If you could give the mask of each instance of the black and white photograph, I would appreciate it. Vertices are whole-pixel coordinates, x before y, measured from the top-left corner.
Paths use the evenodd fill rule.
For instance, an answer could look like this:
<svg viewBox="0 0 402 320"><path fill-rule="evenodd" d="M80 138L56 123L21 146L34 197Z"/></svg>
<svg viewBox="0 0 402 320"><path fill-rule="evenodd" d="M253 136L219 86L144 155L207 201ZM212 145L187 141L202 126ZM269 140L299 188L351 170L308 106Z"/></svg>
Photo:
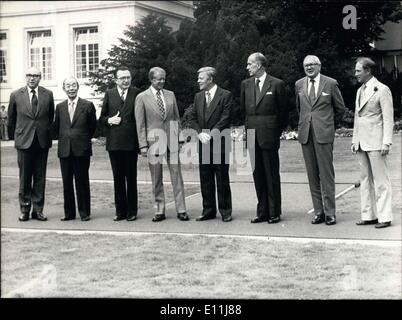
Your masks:
<svg viewBox="0 0 402 320"><path fill-rule="evenodd" d="M402 76L402 1L206 0L198 1L0 1L1 301L99 299L131 302L148 301L147 313L161 319L256 319L249 304L281 301L402 300L402 203L401 182Z"/></svg>

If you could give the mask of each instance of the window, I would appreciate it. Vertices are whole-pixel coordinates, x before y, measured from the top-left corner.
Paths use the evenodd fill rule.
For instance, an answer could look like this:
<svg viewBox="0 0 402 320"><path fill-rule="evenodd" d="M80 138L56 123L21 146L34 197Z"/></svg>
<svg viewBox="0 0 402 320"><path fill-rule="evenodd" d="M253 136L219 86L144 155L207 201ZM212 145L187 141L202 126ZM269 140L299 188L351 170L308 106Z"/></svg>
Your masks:
<svg viewBox="0 0 402 320"><path fill-rule="evenodd" d="M74 39L75 67L76 77L80 79L88 77L90 72L97 72L99 65L99 49L98 30L98 26L92 27L74 28Z"/></svg>
<svg viewBox="0 0 402 320"><path fill-rule="evenodd" d="M0 34L0 83L7 83L7 35L7 34L3 32L1 33Z"/></svg>
<svg viewBox="0 0 402 320"><path fill-rule="evenodd" d="M52 80L52 35L51 30L45 30L39 31L29 32L29 66L38 68L41 71L43 80Z"/></svg>

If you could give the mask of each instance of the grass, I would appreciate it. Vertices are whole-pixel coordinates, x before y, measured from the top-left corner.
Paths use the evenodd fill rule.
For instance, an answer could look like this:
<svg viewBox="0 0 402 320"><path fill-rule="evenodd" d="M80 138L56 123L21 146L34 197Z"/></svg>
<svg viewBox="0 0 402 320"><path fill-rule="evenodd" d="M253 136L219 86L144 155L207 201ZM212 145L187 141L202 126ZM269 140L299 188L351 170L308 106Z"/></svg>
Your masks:
<svg viewBox="0 0 402 320"><path fill-rule="evenodd" d="M262 238L249 238L172 235L151 234L111 235L87 234L83 235L48 233L16 233L3 231L1 236L2 248L2 266L1 281L3 294L11 293L16 297L103 297L144 298L195 298L278 299L401 299L401 270L400 247L382 247L351 244L301 243L286 241L277 242ZM30 280L36 284L32 289L29 284Z"/></svg>

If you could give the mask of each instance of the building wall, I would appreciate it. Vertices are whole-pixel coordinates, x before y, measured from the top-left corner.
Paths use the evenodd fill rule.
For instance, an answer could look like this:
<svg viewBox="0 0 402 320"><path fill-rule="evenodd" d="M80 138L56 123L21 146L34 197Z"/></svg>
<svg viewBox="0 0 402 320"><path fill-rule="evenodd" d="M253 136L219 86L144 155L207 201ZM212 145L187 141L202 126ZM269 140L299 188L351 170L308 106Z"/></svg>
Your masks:
<svg viewBox="0 0 402 320"><path fill-rule="evenodd" d="M176 31L184 18L193 18L193 10L192 1L47 1L1 1L0 6L0 32L6 33L8 39L2 42L2 47L6 46L7 83L0 83L0 103L7 106L10 93L14 90L25 85L25 71L28 67L29 61L29 32L43 30L51 30L52 64L52 80L42 80L41 85L53 91L56 103L64 100L66 96L62 89L62 80L69 75L75 75L74 44L74 28L93 26L98 26L99 52L99 61L107 57L107 53L112 44L118 44L118 38L123 37L123 32L128 25L132 25L144 16L152 12L166 16L169 25ZM87 80L81 79L79 96L94 101L98 106L100 97L94 95L93 90L85 84Z"/></svg>

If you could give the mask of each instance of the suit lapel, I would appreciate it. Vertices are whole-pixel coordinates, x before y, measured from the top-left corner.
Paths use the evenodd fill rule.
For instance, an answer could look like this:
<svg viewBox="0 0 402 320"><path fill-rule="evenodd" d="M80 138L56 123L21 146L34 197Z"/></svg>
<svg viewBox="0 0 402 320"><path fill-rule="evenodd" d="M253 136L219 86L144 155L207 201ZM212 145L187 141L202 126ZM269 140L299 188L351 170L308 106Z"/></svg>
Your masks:
<svg viewBox="0 0 402 320"><path fill-rule="evenodd" d="M83 111L82 102L80 98L78 98L77 103L77 107L76 105L73 117L73 120L71 122L71 126L73 126L79 116L79 114Z"/></svg>
<svg viewBox="0 0 402 320"><path fill-rule="evenodd" d="M197 111L200 116L200 122L203 127L205 123L205 120L205 100L204 91L201 91L196 97L196 101Z"/></svg>
<svg viewBox="0 0 402 320"><path fill-rule="evenodd" d="M219 87L218 86L214 96L208 108L206 108L206 116L205 119L207 123L216 109L218 103L220 99L220 97L222 93ZM205 106L206 107L206 103Z"/></svg>
<svg viewBox="0 0 402 320"><path fill-rule="evenodd" d="M38 115L41 110L43 105L44 105L45 95L45 93L42 87L38 87L38 101L39 99L37 111L35 115L35 117Z"/></svg>
<svg viewBox="0 0 402 320"><path fill-rule="evenodd" d="M167 116L168 113L171 106L173 106L173 101L168 93L163 89L164 90L162 90L165 103L165 110L163 119L166 120ZM161 114L162 117L162 114L159 109L159 111Z"/></svg>
<svg viewBox="0 0 402 320"><path fill-rule="evenodd" d="M320 77L320 81L318 89L317 94L313 103L312 102L312 107L314 107L314 106L318 100L322 93L324 87L326 83L326 79L321 75Z"/></svg>
<svg viewBox="0 0 402 320"><path fill-rule="evenodd" d="M24 98L25 104L27 110L27 114L32 118L34 118L34 113L33 115L31 103L29 97L29 93L27 87L23 87L21 90L21 92Z"/></svg>
<svg viewBox="0 0 402 320"><path fill-rule="evenodd" d="M148 103L152 109L154 109L155 112L160 115L160 116L163 120L162 114L157 105L156 97L154 95L150 87L146 92L146 96L147 96ZM166 99L166 97L164 98ZM164 101L166 102L166 100ZM166 115L166 112L165 113Z"/></svg>
<svg viewBox="0 0 402 320"><path fill-rule="evenodd" d="M259 97L257 101L256 102L256 107L257 107L263 98L270 87L271 85L271 79L268 74L267 74Z"/></svg>
<svg viewBox="0 0 402 320"><path fill-rule="evenodd" d="M360 102L359 106L359 110L363 108L374 94L375 92L373 89L371 92L367 92L369 89L366 88L366 91L364 97ZM374 86L375 86L377 81L375 79ZM361 87L358 92L359 92L359 98L361 89Z"/></svg>

